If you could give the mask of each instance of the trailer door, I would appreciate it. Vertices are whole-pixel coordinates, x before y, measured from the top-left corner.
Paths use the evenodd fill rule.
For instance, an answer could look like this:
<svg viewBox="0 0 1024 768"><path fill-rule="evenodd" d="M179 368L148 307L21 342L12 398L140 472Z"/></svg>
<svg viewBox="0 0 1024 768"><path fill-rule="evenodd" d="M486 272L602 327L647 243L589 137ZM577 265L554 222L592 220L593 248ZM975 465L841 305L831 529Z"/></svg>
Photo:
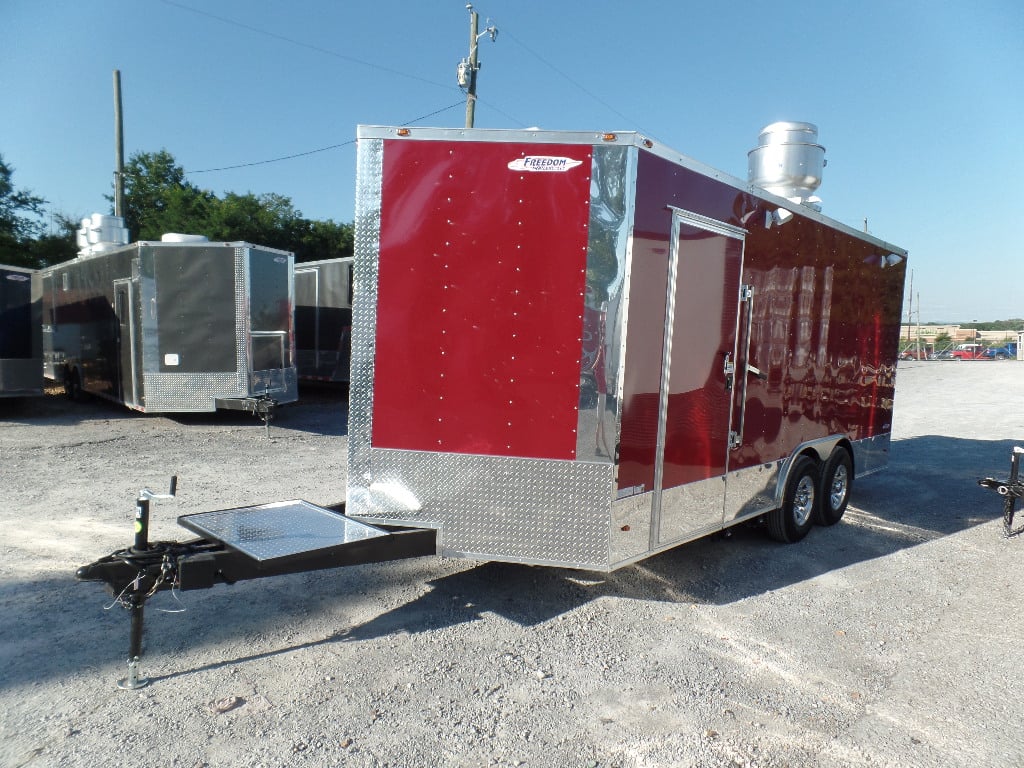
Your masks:
<svg viewBox="0 0 1024 768"><path fill-rule="evenodd" d="M724 518L725 478L729 448L744 232L736 227L674 208L670 249L662 375L653 505L652 548L721 527Z"/></svg>
<svg viewBox="0 0 1024 768"><path fill-rule="evenodd" d="M294 330L296 350L296 363L301 377L316 376L320 374L320 302L319 283L320 271L318 267L302 268L295 266L294 273L295 308Z"/></svg>
<svg viewBox="0 0 1024 768"><path fill-rule="evenodd" d="M133 288L131 280L121 280L114 283L115 298L114 308L118 326L117 348L118 352L117 383L116 394L120 401L131 406L138 405L136 395L136 366L135 361L136 333L132 310Z"/></svg>

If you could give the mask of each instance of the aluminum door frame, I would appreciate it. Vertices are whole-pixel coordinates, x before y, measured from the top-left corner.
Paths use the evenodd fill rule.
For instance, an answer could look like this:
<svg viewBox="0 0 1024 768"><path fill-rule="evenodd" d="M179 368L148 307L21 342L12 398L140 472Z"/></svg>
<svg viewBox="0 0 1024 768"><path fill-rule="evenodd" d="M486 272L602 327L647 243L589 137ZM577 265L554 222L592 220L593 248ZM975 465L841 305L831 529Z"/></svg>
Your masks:
<svg viewBox="0 0 1024 768"><path fill-rule="evenodd" d="M132 279L120 279L113 281L115 314L117 318L119 339L118 348L118 396L123 404L138 407L138 386L136 349L137 335L133 302L135 293ZM123 331L127 327L128 337L126 341ZM130 397L126 384L130 382ZM128 370L126 376L126 363Z"/></svg>
<svg viewBox="0 0 1024 768"><path fill-rule="evenodd" d="M654 486L651 501L651 519L649 548L652 552L723 528L725 514L726 482L733 414L735 407L735 386L728 387L726 439L721 447L723 468L721 475L671 488L673 501L688 512L702 513L701 523L689 528L675 528L669 537L664 537L665 515L664 465L676 306L676 298L681 253L679 232L682 224L740 241L740 248L732 341L731 358L722 361L726 376L735 381L734 367L738 352L741 297L746 230L684 209L668 206L672 213L672 223L666 295L666 307L657 437L656 442Z"/></svg>

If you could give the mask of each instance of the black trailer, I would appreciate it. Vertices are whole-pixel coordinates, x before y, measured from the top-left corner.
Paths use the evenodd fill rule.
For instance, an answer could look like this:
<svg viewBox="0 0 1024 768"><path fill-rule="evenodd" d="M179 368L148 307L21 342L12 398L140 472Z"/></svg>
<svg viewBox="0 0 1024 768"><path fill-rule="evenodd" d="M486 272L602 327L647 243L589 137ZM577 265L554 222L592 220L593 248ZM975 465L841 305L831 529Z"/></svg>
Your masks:
<svg viewBox="0 0 1024 768"><path fill-rule="evenodd" d="M352 319L352 257L347 257L296 264L294 269L295 291L295 336L298 377L302 380L347 383L349 379Z"/></svg>
<svg viewBox="0 0 1024 768"><path fill-rule="evenodd" d="M292 253L241 242L139 242L49 267L38 272L42 301L43 369L47 378L62 383L70 397L85 392L146 412L195 412L227 408L264 413L269 404L294 402L297 398L297 378L294 358Z"/></svg>
<svg viewBox="0 0 1024 768"><path fill-rule="evenodd" d="M14 397L42 395L44 390L41 331L41 304L33 284L33 270L12 266L0 265L0 397Z"/></svg>

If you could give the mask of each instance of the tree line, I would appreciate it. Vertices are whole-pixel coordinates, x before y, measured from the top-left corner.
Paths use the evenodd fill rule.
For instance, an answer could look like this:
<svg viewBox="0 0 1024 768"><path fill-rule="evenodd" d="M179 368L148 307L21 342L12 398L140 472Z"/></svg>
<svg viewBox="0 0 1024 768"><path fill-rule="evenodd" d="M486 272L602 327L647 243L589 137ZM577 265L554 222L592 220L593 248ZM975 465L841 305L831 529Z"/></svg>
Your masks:
<svg viewBox="0 0 1024 768"><path fill-rule="evenodd" d="M133 153L124 169L124 219L132 241L158 240L166 232L203 234L215 241L243 241L295 252L297 262L351 256L353 251L353 228L351 224L309 219L296 210L289 197L272 193L261 194L228 192L222 198L189 182L182 168L168 151ZM0 263L36 269L74 258L78 251L75 235L80 219L63 212L50 212L53 227L46 226L47 200L30 191L16 188L13 180L14 170L0 154Z"/></svg>

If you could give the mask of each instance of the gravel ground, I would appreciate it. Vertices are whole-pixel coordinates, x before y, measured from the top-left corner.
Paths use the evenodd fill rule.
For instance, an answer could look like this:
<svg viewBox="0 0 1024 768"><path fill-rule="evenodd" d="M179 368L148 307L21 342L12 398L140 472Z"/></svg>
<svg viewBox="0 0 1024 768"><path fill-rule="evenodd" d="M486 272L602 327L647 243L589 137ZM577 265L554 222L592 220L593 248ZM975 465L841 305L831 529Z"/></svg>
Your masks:
<svg viewBox="0 0 1024 768"><path fill-rule="evenodd" d="M179 514L292 498L327 504L343 499L346 422L343 395L323 389L282 410L268 433L247 415L143 416L106 403L71 404L56 396L0 404L0 766L597 766L936 766L1024 766L1020 729L1024 692L1018 665L1024 618L1019 606L1024 540L1001 537L1001 499L974 484L981 475L1006 476L1013 441L1024 441L1024 362L900 364L891 469L858 482L845 522L789 547L772 543L756 525L692 543L609 575L435 558L293 575L172 596L163 592L149 603L142 673L154 681L141 691L118 691L114 681L125 675L129 619L98 585L74 582L75 568L130 543L134 498L142 486L163 492L172 473L180 476L178 499L153 505L153 538L190 538L174 521Z"/></svg>

